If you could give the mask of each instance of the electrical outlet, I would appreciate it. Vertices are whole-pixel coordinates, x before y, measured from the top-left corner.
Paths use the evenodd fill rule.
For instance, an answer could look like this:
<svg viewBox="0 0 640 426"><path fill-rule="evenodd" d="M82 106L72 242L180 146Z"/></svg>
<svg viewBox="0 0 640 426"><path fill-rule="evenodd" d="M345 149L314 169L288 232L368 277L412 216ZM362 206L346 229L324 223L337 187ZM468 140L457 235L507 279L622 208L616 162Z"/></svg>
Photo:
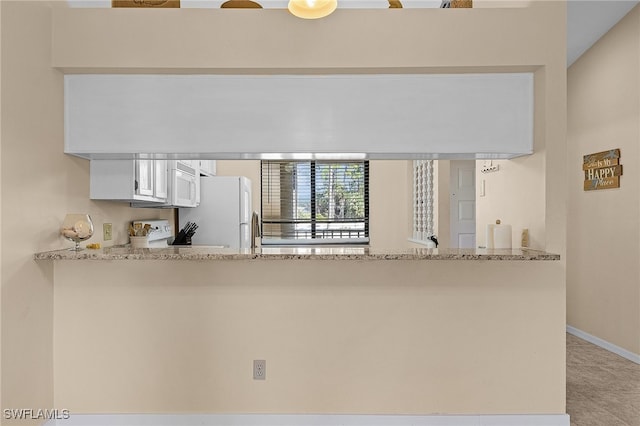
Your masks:
<svg viewBox="0 0 640 426"><path fill-rule="evenodd" d="M499 165L495 165L487 166L486 165L481 168L481 172L484 173L488 173L495 172L499 171Z"/></svg>
<svg viewBox="0 0 640 426"><path fill-rule="evenodd" d="M253 379L256 380L265 380L266 378L266 360L254 360L253 363Z"/></svg>
<svg viewBox="0 0 640 426"><path fill-rule="evenodd" d="M103 240L106 241L112 240L112 224L110 223L104 223L103 226Z"/></svg>

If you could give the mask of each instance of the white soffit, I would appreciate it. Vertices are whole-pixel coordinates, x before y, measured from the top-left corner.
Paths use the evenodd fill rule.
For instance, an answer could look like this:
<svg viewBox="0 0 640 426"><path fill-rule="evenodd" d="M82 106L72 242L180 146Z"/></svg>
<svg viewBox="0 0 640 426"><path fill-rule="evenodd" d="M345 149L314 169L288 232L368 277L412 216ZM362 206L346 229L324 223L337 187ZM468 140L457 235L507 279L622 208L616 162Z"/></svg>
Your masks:
<svg viewBox="0 0 640 426"><path fill-rule="evenodd" d="M264 158L264 154L327 154L362 153L370 158L397 159L430 156L441 158L509 158L533 153L533 73L493 74L363 75L337 75L315 76L298 75L248 76L216 75L122 75L77 74L65 76L65 152L81 156L137 154L202 154L211 159L229 159Z"/></svg>

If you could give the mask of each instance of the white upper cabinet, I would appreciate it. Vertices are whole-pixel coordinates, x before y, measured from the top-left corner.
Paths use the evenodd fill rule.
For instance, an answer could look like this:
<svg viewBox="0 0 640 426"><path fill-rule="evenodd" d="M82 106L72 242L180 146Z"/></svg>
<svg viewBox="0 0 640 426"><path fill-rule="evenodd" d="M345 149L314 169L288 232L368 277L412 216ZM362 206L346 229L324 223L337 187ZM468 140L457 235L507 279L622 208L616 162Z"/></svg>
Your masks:
<svg viewBox="0 0 640 426"><path fill-rule="evenodd" d="M215 176L216 174L216 160L200 160L199 165L200 163L200 174L204 176Z"/></svg>
<svg viewBox="0 0 640 426"><path fill-rule="evenodd" d="M144 202L158 205L167 202L167 167L166 160L92 160L90 164L90 199L111 200L131 202Z"/></svg>
<svg viewBox="0 0 640 426"><path fill-rule="evenodd" d="M493 73L487 74L275 75L65 75L65 152L89 158L112 158L143 153L172 154L176 157L204 159L300 158L316 155L380 158L509 158L533 153L533 73Z"/></svg>

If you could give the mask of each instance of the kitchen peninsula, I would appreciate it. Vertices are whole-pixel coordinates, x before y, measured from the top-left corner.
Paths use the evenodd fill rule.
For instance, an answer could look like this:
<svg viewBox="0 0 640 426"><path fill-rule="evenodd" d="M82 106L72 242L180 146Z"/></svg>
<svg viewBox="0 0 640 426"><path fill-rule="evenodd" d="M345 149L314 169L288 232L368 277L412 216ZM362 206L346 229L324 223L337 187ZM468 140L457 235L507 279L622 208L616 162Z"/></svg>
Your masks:
<svg viewBox="0 0 640 426"><path fill-rule="evenodd" d="M70 250L58 250L34 254L34 260L219 260L345 260L512 260L560 260L560 256L536 250L522 249L441 249L413 248L389 250L374 249L367 247L267 247L235 250L202 246L171 246L166 248L142 249L127 245L104 248L105 249L76 251Z"/></svg>
<svg viewBox="0 0 640 426"><path fill-rule="evenodd" d="M429 249L385 250L361 248L263 248L252 252L198 247L135 250L122 246L97 250L44 252L34 255L40 264L54 262L54 347L55 405L67 407L74 413L298 413L455 414L547 414L564 412L564 286L557 284L563 269L558 255L526 250L437 250ZM266 381L252 381L251 372L253 359L267 360Z"/></svg>

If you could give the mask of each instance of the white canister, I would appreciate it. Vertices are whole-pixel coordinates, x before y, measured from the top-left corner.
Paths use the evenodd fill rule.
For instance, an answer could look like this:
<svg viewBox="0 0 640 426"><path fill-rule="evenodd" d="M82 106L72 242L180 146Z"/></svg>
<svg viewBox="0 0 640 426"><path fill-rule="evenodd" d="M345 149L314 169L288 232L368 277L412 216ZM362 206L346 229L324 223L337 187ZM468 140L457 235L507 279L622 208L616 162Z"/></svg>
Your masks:
<svg viewBox="0 0 640 426"><path fill-rule="evenodd" d="M495 249L512 249L512 229L511 225L505 224L496 224L493 230L494 231L493 244Z"/></svg>
<svg viewBox="0 0 640 426"><path fill-rule="evenodd" d="M149 241L148 236L130 236L131 249L132 248L148 248L149 246Z"/></svg>
<svg viewBox="0 0 640 426"><path fill-rule="evenodd" d="M501 220L496 220L496 224L488 224L486 230L486 249L508 249L512 248L512 229L510 225L501 224Z"/></svg>

